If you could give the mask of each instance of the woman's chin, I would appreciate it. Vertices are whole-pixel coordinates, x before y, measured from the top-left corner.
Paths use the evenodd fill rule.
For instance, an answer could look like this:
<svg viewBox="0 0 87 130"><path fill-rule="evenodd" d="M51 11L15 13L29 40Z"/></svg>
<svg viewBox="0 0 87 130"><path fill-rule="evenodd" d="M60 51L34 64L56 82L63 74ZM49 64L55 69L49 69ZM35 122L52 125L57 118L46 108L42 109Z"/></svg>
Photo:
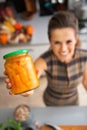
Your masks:
<svg viewBox="0 0 87 130"><path fill-rule="evenodd" d="M67 60L67 58L65 57L58 57L58 59L62 62L66 62Z"/></svg>
<svg viewBox="0 0 87 130"><path fill-rule="evenodd" d="M72 59L64 58L65 59L61 58L60 61L64 63L69 63L71 60Z"/></svg>
<svg viewBox="0 0 87 130"><path fill-rule="evenodd" d="M72 58L72 56L67 55L69 56L58 56L57 54L57 58L61 61L59 62L67 63L71 62Z"/></svg>

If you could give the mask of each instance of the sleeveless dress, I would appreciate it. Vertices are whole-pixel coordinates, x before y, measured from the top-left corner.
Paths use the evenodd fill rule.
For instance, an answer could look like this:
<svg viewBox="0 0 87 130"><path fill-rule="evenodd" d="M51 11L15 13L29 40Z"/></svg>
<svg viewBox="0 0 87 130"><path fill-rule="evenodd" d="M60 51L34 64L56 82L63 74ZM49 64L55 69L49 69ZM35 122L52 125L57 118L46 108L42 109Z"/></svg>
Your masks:
<svg viewBox="0 0 87 130"><path fill-rule="evenodd" d="M76 49L75 52L73 59L70 63L64 63L58 60L58 58L54 55L52 50L49 50L40 56L42 58L46 61L47 65L47 69L46 74L48 82L47 88L46 89L44 93L44 101L47 106L56 106L73 105L77 105L78 103L78 93L77 88L78 84L82 82L83 75L85 64L86 66L87 60L87 50L80 49Z"/></svg>

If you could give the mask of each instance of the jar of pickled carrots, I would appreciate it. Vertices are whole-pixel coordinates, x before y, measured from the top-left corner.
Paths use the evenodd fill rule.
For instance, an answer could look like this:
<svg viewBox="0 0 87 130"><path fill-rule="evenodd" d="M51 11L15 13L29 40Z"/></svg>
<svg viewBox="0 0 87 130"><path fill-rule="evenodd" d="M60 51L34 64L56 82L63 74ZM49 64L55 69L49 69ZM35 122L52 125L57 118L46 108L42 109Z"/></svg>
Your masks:
<svg viewBox="0 0 87 130"><path fill-rule="evenodd" d="M8 76L12 85L11 92L13 94L18 94L23 93L36 88L39 87L39 81L35 68L32 58L28 53L28 50L26 49L22 49L24 50L18 50L7 54L2 57L6 60L5 61L4 65L6 73Z"/></svg>

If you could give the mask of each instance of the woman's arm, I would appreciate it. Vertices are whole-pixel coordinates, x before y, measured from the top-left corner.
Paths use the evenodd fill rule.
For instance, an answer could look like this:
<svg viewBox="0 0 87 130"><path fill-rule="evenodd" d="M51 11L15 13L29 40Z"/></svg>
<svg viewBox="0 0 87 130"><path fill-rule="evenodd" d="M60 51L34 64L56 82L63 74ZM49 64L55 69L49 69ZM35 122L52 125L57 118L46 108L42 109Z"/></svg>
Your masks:
<svg viewBox="0 0 87 130"><path fill-rule="evenodd" d="M47 65L44 59L40 58L38 58L35 62L35 66L36 70L38 73L38 77L40 77L42 75L43 71L47 70Z"/></svg>

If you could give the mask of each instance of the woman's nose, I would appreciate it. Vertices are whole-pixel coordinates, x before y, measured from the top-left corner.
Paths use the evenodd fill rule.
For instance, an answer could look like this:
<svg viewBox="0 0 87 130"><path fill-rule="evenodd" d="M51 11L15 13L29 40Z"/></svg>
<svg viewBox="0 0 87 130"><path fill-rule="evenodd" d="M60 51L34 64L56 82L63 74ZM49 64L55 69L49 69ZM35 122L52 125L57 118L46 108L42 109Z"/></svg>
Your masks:
<svg viewBox="0 0 87 130"><path fill-rule="evenodd" d="M64 44L62 45L61 46L61 51L64 52L67 50L67 46Z"/></svg>

